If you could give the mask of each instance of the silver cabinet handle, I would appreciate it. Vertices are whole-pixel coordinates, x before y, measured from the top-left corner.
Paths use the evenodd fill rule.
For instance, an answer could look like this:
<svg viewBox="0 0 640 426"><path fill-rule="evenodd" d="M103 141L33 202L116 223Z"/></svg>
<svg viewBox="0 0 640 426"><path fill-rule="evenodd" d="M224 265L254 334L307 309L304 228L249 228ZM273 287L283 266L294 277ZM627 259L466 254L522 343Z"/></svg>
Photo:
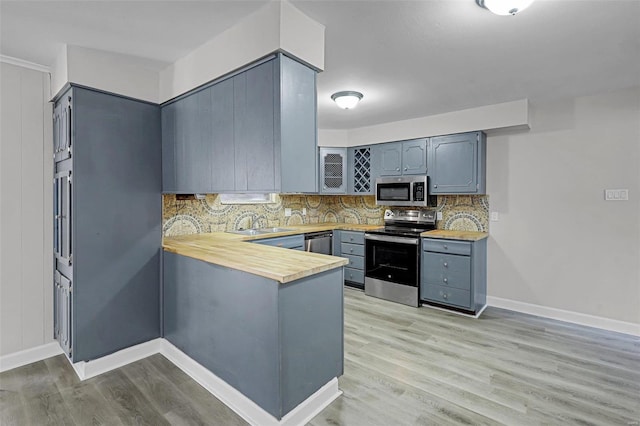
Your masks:
<svg viewBox="0 0 640 426"><path fill-rule="evenodd" d="M444 267L448 267L448 263L446 262L444 262L443 265Z"/></svg>
<svg viewBox="0 0 640 426"><path fill-rule="evenodd" d="M400 171L400 168L396 168L396 171Z"/></svg>
<svg viewBox="0 0 640 426"><path fill-rule="evenodd" d="M408 169L408 167L404 167L404 171L407 171Z"/></svg>
<svg viewBox="0 0 640 426"><path fill-rule="evenodd" d="M443 295L444 300L445 299L449 298L448 297L448 296L445 292Z"/></svg>
<svg viewBox="0 0 640 426"><path fill-rule="evenodd" d="M448 278L444 278L443 281L444 283L448 283Z"/></svg>
<svg viewBox="0 0 640 426"><path fill-rule="evenodd" d="M434 188L437 188L439 186L436 184L435 183Z"/></svg>

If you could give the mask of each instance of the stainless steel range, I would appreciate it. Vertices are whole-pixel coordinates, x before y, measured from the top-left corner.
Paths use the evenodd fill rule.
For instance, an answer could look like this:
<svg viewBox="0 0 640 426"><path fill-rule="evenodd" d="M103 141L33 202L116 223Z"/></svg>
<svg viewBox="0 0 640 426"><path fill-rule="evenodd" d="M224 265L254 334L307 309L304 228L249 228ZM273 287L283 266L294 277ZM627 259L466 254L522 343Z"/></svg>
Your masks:
<svg viewBox="0 0 640 426"><path fill-rule="evenodd" d="M412 306L419 307L420 234L425 231L435 229L436 221L436 212L432 210L398 210L385 210L385 227L369 231L365 235L365 294L376 297Z"/></svg>

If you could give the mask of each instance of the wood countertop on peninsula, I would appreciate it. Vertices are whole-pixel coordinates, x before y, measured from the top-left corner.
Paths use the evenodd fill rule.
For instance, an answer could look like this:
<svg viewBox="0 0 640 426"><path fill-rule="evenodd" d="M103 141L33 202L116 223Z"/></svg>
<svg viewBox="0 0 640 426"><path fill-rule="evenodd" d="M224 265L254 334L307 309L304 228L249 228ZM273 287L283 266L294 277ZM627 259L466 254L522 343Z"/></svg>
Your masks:
<svg viewBox="0 0 640 426"><path fill-rule="evenodd" d="M339 230L365 231L381 227L378 225L366 225L335 223L324 223L289 226L285 226L289 231L248 236L222 232L176 236L163 238L163 247L165 251L190 257L210 263L242 271L272 279L281 283L287 283L308 276L347 265L349 260L340 257L287 249L258 244L248 244L253 240L278 237L330 230Z"/></svg>
<svg viewBox="0 0 640 426"><path fill-rule="evenodd" d="M488 233L473 231L440 230L433 230L421 233L420 235L424 238L432 238L447 239L469 241L478 241L487 238L489 234Z"/></svg>

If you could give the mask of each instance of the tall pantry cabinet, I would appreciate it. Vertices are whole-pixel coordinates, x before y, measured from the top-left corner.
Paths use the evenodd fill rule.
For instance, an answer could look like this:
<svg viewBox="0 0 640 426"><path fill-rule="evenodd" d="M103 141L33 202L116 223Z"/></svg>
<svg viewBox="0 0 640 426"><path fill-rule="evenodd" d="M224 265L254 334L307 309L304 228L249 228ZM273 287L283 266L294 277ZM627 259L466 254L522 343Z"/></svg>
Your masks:
<svg viewBox="0 0 640 426"><path fill-rule="evenodd" d="M53 119L54 132L54 336L73 362L91 360L130 346L159 337L159 295L161 228L161 180L160 115L159 106L90 89L73 86L55 100Z"/></svg>

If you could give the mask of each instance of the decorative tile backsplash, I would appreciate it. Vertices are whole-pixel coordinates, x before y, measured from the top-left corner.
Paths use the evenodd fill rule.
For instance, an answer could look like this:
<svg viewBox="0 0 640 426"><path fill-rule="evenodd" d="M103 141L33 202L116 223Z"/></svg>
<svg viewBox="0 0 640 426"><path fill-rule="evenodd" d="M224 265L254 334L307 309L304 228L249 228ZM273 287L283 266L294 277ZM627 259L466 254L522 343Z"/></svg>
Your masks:
<svg viewBox="0 0 640 426"><path fill-rule="evenodd" d="M273 204L241 204L235 205L221 204L218 194L207 194L204 199L178 200L174 194L165 194L163 198L163 232L165 236L235 230L239 228L262 227L269 227L330 222L379 225L383 224L384 207L375 205L375 196L332 196L310 195L277 195ZM442 229L488 231L488 217L489 213L488 196L438 196L438 210L443 213L443 220L438 222L438 228ZM285 217L285 208L291 208L291 216ZM302 215L305 208L307 215Z"/></svg>

